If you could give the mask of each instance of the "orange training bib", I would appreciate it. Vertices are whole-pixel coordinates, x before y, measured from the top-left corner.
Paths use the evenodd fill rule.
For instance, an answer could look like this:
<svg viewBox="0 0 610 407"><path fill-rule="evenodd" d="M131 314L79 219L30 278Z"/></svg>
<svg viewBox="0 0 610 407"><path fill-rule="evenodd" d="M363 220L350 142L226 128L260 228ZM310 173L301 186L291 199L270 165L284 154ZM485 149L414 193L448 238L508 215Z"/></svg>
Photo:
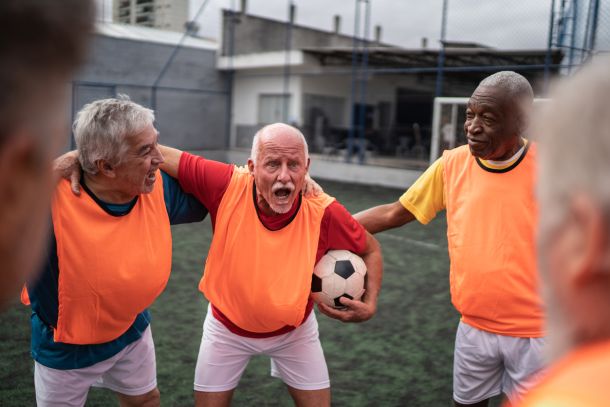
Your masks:
<svg viewBox="0 0 610 407"><path fill-rule="evenodd" d="M159 171L152 193L139 195L137 202L130 212L124 216L113 216L107 213L86 192L77 197L72 194L69 181L63 179L58 185L52 203L53 226L56 238L59 273L58 293L59 297L58 324L54 332L54 341L73 344L96 344L111 341L123 334L131 325L138 314L146 309L164 289L170 274L172 246L169 220L164 200L162 175Z"/></svg>

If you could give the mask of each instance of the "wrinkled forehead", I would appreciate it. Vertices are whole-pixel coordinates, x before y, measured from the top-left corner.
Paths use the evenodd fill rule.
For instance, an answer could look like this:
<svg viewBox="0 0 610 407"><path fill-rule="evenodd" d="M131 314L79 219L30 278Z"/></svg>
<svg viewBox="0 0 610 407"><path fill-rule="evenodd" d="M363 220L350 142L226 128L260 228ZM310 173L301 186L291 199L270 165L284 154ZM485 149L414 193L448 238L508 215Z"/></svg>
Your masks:
<svg viewBox="0 0 610 407"><path fill-rule="evenodd" d="M512 107L509 99L508 99L506 91L499 87L479 86L473 93L469 100L468 99L467 107L471 109L476 109L500 112Z"/></svg>
<svg viewBox="0 0 610 407"><path fill-rule="evenodd" d="M139 146L156 143L158 139L159 134L155 127L151 124L145 126L139 130L130 135L125 136L124 141L125 145L131 148L138 148Z"/></svg>
<svg viewBox="0 0 610 407"><path fill-rule="evenodd" d="M305 160L305 147L303 139L299 135L288 131L283 132L275 132L261 135L259 143L259 154L261 159L265 159L270 157L292 159Z"/></svg>

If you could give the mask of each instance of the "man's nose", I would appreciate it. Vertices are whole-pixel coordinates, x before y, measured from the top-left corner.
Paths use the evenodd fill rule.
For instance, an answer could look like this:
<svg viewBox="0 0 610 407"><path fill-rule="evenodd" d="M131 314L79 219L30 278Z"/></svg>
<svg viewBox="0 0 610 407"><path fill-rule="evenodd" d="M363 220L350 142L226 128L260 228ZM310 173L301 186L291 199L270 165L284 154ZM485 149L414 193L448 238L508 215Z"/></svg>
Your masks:
<svg viewBox="0 0 610 407"><path fill-rule="evenodd" d="M280 169L280 171L278 175L277 180L283 183L285 183L289 181L290 180L290 176L288 168L289 167L285 164L283 164Z"/></svg>
<svg viewBox="0 0 610 407"><path fill-rule="evenodd" d="M481 127L481 122L479 118L475 117L473 119L468 122L467 121L467 125L466 129L468 133L473 134L480 132L482 128Z"/></svg>
<svg viewBox="0 0 610 407"><path fill-rule="evenodd" d="M153 158L153 162L156 164L162 164L164 161L164 157L160 150L158 146L156 146L154 147Z"/></svg>

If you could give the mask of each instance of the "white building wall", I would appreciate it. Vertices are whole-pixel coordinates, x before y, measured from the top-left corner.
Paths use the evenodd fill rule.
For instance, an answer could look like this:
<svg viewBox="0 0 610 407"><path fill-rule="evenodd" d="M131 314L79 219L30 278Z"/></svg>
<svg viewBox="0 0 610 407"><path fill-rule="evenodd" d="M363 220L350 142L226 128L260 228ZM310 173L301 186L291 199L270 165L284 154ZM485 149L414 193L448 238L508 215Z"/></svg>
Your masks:
<svg viewBox="0 0 610 407"><path fill-rule="evenodd" d="M304 76L302 82L303 93L339 97L346 99L343 126L348 127L350 121L351 109L350 104L351 100L352 86L351 75L326 75ZM390 76L378 76L370 78L366 86L366 103L376 106L379 102L390 102L393 111L395 106L396 90L403 81L396 77ZM356 83L355 103L360 103L360 83Z"/></svg>
<svg viewBox="0 0 610 407"><path fill-rule="evenodd" d="M233 101L231 135L231 146L244 146L243 135L238 134L238 127L251 126L247 131L253 135L254 130L262 124L258 122L259 104L259 94L282 94L284 90L284 79L282 70L258 69L236 73L233 88ZM298 75L299 68L295 68L290 78L289 92L291 96L289 110L289 121L298 125L303 125L306 119L303 104L305 94L336 97L341 98L345 101L342 122L338 126L349 127L351 116L351 100L352 84L351 75L347 74L339 75ZM389 75L371 76L366 87L366 104L375 106L374 128L379 126L379 113L377 107L380 102L390 103L390 122L393 122L396 105L396 90L400 87L417 87L417 82L410 78ZM355 103L359 103L360 83L357 83Z"/></svg>
<svg viewBox="0 0 610 407"><path fill-rule="evenodd" d="M122 24L140 25L157 28L165 30L181 32L184 31L184 25L188 18L188 10L189 4L188 0L152 0L146 3L139 4L134 0L115 0L113 3L113 21ZM145 18L143 21L138 22L138 17ZM150 8L150 11L143 12L144 8ZM120 16L121 11L128 14Z"/></svg>
<svg viewBox="0 0 610 407"><path fill-rule="evenodd" d="M155 19L155 27L157 28L180 32L185 30L184 24L188 21L188 10L189 4L188 0L155 0L155 10L156 14Z"/></svg>
<svg viewBox="0 0 610 407"><path fill-rule="evenodd" d="M253 128L262 125L258 121L259 105L259 95L264 94L284 94L284 79L282 73L276 73L272 75L263 75L241 74L235 74L232 98L232 109L231 146L238 146L237 126L252 126ZM302 116L301 77L291 75L288 90L290 94L289 115L288 113L289 122L293 122L299 124L302 122Z"/></svg>

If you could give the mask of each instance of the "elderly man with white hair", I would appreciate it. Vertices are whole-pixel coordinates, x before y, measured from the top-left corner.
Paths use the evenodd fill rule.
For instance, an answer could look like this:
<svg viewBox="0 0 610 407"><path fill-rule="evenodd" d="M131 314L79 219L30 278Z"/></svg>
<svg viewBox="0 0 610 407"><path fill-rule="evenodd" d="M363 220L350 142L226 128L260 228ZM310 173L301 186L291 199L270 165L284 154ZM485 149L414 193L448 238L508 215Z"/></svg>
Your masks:
<svg viewBox="0 0 610 407"><path fill-rule="evenodd" d="M203 276L199 287L210 303L203 328L203 335L195 373L195 400L197 406L227 406L251 356L261 354L271 356L271 374L283 380L296 404L300 406L330 406L330 384L328 371L318 335L318 327L310 297L313 266L330 249L345 249L361 255L368 268L366 292L362 302L341 298L347 309L332 314L343 321L365 321L373 316L381 283L382 261L379 245L334 198L324 194L314 197L303 196L302 192L310 162L305 138L299 130L286 124L276 123L263 128L255 136L247 169L209 160L166 147L161 149L167 161L161 167L177 178L184 190L194 194L210 211L214 233Z"/></svg>
<svg viewBox="0 0 610 407"><path fill-rule="evenodd" d="M439 211L446 209L451 291L452 302L462 316L457 331L454 355L453 399L456 406L468 405L487 406L489 398L503 393L515 401L527 386L528 378L541 368L541 350L544 344L543 311L537 283L534 231L537 213L533 194L536 152L536 146L524 138L528 113L533 101L533 91L528 81L518 73L505 71L491 75L481 82L468 101L464 129L469 144L445 152L396 202L372 208L355 215L370 233L375 233L401 226L416 219L423 224L429 223Z"/></svg>
<svg viewBox="0 0 610 407"><path fill-rule="evenodd" d="M32 308L32 355L35 361L35 387L38 406L84 406L90 386L106 387L117 393L121 406L159 406L160 399L157 387L154 343L151 336L149 307L164 289L170 274L172 250L170 224L198 221L203 219L207 211L197 200L183 192L176 181L158 169L164 159L158 148L158 131L153 127L154 112L124 98L100 100L87 105L78 113L74 126L78 159L84 172L80 182L84 192L78 196L72 193L69 180L63 180L57 185L52 203L52 227L48 255L40 276L26 285ZM75 159L68 153L68 163Z"/></svg>
<svg viewBox="0 0 610 407"><path fill-rule="evenodd" d="M603 57L584 68L573 77L564 80L552 95L547 112L540 117L540 157L538 191L541 211L538 244L540 270L548 318L549 355L552 363L541 381L518 406L525 407L610 407L610 159L610 58Z"/></svg>

